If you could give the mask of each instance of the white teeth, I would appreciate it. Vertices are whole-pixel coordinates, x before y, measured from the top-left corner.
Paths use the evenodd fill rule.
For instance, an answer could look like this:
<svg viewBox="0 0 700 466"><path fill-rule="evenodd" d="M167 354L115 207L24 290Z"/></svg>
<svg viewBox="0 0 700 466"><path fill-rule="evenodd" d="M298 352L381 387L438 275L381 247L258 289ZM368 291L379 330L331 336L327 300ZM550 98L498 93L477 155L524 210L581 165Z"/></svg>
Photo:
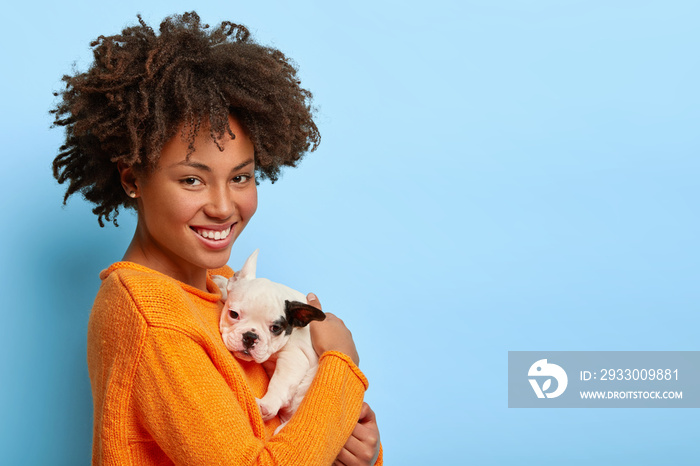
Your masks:
<svg viewBox="0 0 700 466"><path fill-rule="evenodd" d="M221 231L198 229L195 231L200 235L208 239L218 240L222 240L227 238L231 231L231 227L229 227L225 230Z"/></svg>

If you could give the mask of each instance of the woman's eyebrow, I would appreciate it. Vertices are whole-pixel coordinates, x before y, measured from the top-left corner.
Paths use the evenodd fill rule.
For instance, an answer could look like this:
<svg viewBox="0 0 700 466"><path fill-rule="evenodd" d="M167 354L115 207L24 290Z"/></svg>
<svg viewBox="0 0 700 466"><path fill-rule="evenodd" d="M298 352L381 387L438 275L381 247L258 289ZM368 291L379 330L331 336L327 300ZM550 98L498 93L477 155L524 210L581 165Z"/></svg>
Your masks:
<svg viewBox="0 0 700 466"><path fill-rule="evenodd" d="M235 167L234 167L232 171L237 171L245 167L250 164L254 163L254 159L250 158L252 159L246 160L248 161L243 162Z"/></svg>
<svg viewBox="0 0 700 466"><path fill-rule="evenodd" d="M184 166L210 172L212 171L210 167L204 164L199 162L195 162L187 160L183 160L173 165L174 166Z"/></svg>
<svg viewBox="0 0 700 466"><path fill-rule="evenodd" d="M184 160L174 165L175 166L185 166L197 169L208 172L212 172L212 169L207 165L200 162ZM250 164L254 162L254 159L250 159L236 166L232 170L232 172L239 170Z"/></svg>

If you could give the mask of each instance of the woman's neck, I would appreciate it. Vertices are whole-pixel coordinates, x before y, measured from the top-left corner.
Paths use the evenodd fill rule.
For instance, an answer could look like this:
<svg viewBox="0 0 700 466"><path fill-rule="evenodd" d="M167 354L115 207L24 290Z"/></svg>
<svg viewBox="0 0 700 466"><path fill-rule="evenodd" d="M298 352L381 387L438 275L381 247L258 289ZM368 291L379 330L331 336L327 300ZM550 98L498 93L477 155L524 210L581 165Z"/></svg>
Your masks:
<svg viewBox="0 0 700 466"><path fill-rule="evenodd" d="M179 281L203 291L207 291L207 269L199 268L192 266L183 266L158 253L152 248L145 247L141 238L137 230L123 257L123 260L135 263L149 268L169 276Z"/></svg>

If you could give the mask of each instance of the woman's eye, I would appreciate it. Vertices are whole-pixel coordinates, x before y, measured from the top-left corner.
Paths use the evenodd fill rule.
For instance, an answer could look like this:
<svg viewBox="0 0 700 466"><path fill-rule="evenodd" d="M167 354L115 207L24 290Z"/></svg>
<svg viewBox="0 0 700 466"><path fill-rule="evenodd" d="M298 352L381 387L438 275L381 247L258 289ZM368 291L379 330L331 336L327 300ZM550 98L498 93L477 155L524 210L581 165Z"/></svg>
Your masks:
<svg viewBox="0 0 700 466"><path fill-rule="evenodd" d="M192 177L189 177L182 180L182 183L188 186L198 186L200 183L201 185L201 181L196 178Z"/></svg>
<svg viewBox="0 0 700 466"><path fill-rule="evenodd" d="M252 176L248 174L242 174L235 176L232 180L235 184L240 184L244 183L252 178Z"/></svg>
<svg viewBox="0 0 700 466"><path fill-rule="evenodd" d="M231 318L236 319L240 318L239 317L239 314L235 311L231 309L229 312Z"/></svg>

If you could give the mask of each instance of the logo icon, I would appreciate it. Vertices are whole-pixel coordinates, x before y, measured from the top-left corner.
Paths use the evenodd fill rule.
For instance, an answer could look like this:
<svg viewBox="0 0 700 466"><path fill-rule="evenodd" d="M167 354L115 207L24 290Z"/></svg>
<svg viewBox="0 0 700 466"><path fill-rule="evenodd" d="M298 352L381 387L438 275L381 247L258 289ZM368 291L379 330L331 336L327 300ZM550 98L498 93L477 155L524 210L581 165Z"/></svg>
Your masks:
<svg viewBox="0 0 700 466"><path fill-rule="evenodd" d="M559 365L548 363L546 359L541 359L534 363L530 368L528 372L529 377L547 378L540 387L536 378L530 378L529 381L538 398L555 398L561 395L565 391L568 384L568 378L566 373ZM552 377L556 380L557 384L555 390L551 392L547 392L551 387Z"/></svg>

